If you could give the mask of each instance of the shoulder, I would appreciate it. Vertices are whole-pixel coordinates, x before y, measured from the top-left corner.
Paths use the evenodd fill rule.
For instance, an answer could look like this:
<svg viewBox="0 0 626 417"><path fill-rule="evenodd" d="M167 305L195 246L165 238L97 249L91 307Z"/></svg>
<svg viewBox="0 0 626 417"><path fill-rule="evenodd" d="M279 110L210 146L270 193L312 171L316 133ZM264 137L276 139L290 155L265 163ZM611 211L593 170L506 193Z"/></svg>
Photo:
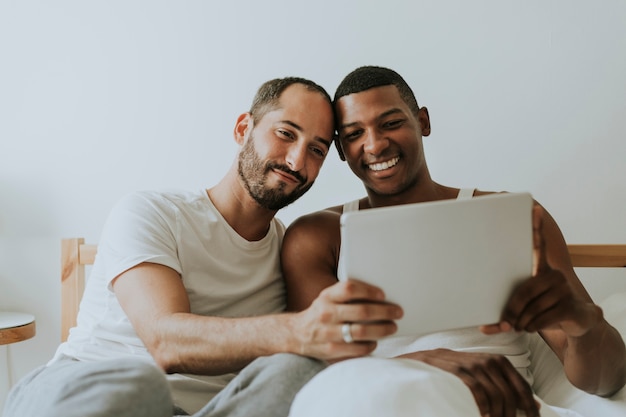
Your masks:
<svg viewBox="0 0 626 417"><path fill-rule="evenodd" d="M533 198L534 205L540 207L540 212L542 227L542 234L549 252L548 256L555 264L563 264L567 268L569 265L569 253L567 249L566 242L560 229L556 221L545 207L539 202ZM510 193L510 191L489 191L475 190L474 196L476 197L488 195Z"/></svg>
<svg viewBox="0 0 626 417"><path fill-rule="evenodd" d="M318 230L323 231L337 229L339 228L339 223L342 212L342 206L335 206L303 215L294 220L287 228L287 233L302 232L312 233Z"/></svg>
<svg viewBox="0 0 626 417"><path fill-rule="evenodd" d="M172 190L143 190L129 193L122 197L117 203L115 207L117 209L137 211L146 211L169 212L193 207L199 205L206 206L207 199L200 191Z"/></svg>
<svg viewBox="0 0 626 417"><path fill-rule="evenodd" d="M500 194L508 194L512 192L508 191L487 191L475 189L474 193L474 197L487 196L487 195ZM541 206L541 205L537 200L533 198L534 205L535 204ZM547 213L547 211L542 207L543 211Z"/></svg>
<svg viewBox="0 0 626 417"><path fill-rule="evenodd" d="M283 252L290 251L295 251L300 253L325 251L325 248L339 246L340 242L340 228L341 206L336 206L304 215L296 219L288 226L284 237L283 246Z"/></svg>
<svg viewBox="0 0 626 417"><path fill-rule="evenodd" d="M287 227L286 236L293 235L311 235L326 234L335 230L339 231L339 223L341 212L336 208L330 208L310 213L299 217L295 220Z"/></svg>
<svg viewBox="0 0 626 417"><path fill-rule="evenodd" d="M287 284L289 302L292 308L296 299L300 299L304 294L300 291L294 295L294 288L303 289L303 285L311 285L316 286L324 283L321 288L317 288L310 294L311 298L302 305L307 307L322 288L336 281L336 273L339 257L341 242L340 225L341 207L334 207L304 215L292 222L287 229L281 249L281 267Z"/></svg>
<svg viewBox="0 0 626 417"><path fill-rule="evenodd" d="M206 212L207 200L202 200L201 192L144 190L128 193L118 200L109 213L106 223L107 228L135 230L141 228L153 231L159 230L170 230L176 227L177 222L182 218L188 218L195 211L200 213Z"/></svg>
<svg viewBox="0 0 626 417"><path fill-rule="evenodd" d="M148 216L159 211L163 211L160 209L165 206L164 202L160 199L158 193L153 191L135 191L125 195L118 200L113 207L109 215L109 219L131 218Z"/></svg>
<svg viewBox="0 0 626 417"><path fill-rule="evenodd" d="M301 216L292 222L287 229L286 234L290 239L294 238L301 239L317 239L339 245L340 241L340 219L344 209L345 204L330 207ZM367 201L367 197L358 200L358 206L364 207ZM355 201L347 204L355 203Z"/></svg>
<svg viewBox="0 0 626 417"><path fill-rule="evenodd" d="M474 197L486 196L490 195L499 194L508 194L512 192L508 191L487 191L475 189L474 193ZM551 217L545 208L535 199L533 197L533 200L534 204L540 206L544 212L545 212L548 217Z"/></svg>

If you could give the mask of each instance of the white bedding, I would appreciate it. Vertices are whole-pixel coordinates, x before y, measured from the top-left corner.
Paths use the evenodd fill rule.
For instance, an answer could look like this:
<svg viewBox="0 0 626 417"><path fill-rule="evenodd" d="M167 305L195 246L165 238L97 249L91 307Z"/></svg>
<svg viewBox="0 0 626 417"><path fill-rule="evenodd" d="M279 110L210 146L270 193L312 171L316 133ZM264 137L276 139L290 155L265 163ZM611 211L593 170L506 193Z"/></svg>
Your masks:
<svg viewBox="0 0 626 417"><path fill-rule="evenodd" d="M622 389L609 400L585 393L572 386L567 379L556 356L548 347L538 335L531 344L532 358L531 368L535 379L534 390L545 402L576 411L584 417L626 417L626 388ZM626 339L626 292L621 292L610 296L600 303L607 321L619 331L625 341Z"/></svg>
<svg viewBox="0 0 626 417"><path fill-rule="evenodd" d="M299 393L292 406L290 417L357 417L379 417L383 416L406 417L418 415L429 416L478 416L477 408L468 409L467 404L473 404L471 393L458 378L432 367L413 361L390 360L371 358L363 358L342 362L331 366L311 380ZM573 387L565 377L559 360L538 335L533 337L531 344L531 367L534 377L533 389L544 402L557 408L542 407L542 416L626 417L626 389L623 389L609 400L585 393ZM626 292L611 295L601 303L606 318L626 340ZM434 401L441 391L440 386L445 386L447 397ZM420 398L429 398L425 403Z"/></svg>

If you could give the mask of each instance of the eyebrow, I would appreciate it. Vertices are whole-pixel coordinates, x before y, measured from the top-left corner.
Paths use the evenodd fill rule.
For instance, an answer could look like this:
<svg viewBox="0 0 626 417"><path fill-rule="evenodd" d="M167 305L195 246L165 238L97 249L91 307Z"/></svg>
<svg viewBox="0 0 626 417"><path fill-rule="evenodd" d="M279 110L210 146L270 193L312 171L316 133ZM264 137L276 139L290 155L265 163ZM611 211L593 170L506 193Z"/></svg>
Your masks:
<svg viewBox="0 0 626 417"><path fill-rule="evenodd" d="M282 120L279 122L287 124L295 129L300 132L303 132L303 128L297 124L289 120ZM315 136L315 140L322 143L323 144L328 148L332 147L331 146L332 140L330 140L317 136Z"/></svg>
<svg viewBox="0 0 626 417"><path fill-rule="evenodd" d="M375 118L379 120L396 113L405 113L399 108L392 108L382 113ZM352 123L347 123L343 124L338 127L338 130L342 130L351 127L358 125L361 122L350 122Z"/></svg>

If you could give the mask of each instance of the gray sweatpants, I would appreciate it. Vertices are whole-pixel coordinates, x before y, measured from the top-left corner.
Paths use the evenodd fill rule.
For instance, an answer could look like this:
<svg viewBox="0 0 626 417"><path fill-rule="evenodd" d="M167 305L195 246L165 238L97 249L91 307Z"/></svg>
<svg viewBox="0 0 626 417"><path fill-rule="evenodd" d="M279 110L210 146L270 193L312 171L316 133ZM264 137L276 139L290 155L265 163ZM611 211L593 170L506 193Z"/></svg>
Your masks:
<svg viewBox="0 0 626 417"><path fill-rule="evenodd" d="M47 366L42 366L21 379L9 393L2 416L9 417L170 417L181 412L172 402L168 383L163 372L152 364L132 359L120 359L98 362L81 362L68 358ZM199 417L287 417L293 399L302 386L326 366L322 362L313 359L290 354L279 354L258 358L245 368L216 396L202 409L193 416Z"/></svg>

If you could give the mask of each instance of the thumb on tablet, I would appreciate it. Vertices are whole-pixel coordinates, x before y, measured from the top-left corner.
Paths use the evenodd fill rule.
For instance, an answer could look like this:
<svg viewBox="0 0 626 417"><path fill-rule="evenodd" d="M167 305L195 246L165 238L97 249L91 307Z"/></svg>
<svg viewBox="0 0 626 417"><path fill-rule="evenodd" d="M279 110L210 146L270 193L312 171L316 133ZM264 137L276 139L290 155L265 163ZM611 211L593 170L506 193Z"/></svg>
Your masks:
<svg viewBox="0 0 626 417"><path fill-rule="evenodd" d="M513 327L507 322L502 320L502 322L486 325L479 326L479 330L484 334L488 335L506 332L510 331Z"/></svg>

